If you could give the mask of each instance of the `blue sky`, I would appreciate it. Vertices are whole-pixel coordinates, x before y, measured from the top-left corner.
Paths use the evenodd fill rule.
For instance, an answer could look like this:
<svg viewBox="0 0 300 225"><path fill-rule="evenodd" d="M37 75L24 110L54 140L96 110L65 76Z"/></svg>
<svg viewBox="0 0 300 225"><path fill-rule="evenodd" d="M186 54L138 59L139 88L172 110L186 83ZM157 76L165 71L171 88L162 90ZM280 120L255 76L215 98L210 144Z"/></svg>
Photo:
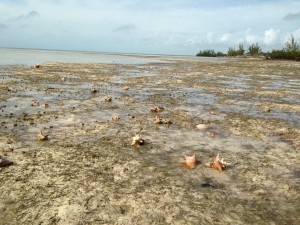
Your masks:
<svg viewBox="0 0 300 225"><path fill-rule="evenodd" d="M199 50L208 49L226 52L229 47L238 47L238 43L243 43L246 49L251 43L258 43L264 51L283 48L289 36L293 34L299 44L300 40L300 0L182 0L0 0L0 47L12 47L90 51L134 53L171 54L195 55Z"/></svg>

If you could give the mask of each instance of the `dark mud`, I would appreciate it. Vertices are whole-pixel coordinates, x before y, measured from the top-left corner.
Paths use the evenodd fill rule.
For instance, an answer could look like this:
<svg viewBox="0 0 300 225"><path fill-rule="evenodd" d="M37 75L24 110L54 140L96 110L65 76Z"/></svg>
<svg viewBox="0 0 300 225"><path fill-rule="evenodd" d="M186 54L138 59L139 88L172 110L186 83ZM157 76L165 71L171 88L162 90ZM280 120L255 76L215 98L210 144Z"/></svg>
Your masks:
<svg viewBox="0 0 300 225"><path fill-rule="evenodd" d="M257 60L248 60L213 62L178 61L173 59L170 63L154 63L141 65L48 63L37 69L18 65L0 67L0 155L14 162L12 166L0 168L0 224L234 224L300 224L300 167L298 162L300 153L300 64L295 62L281 62ZM231 165L223 172L204 167L218 153ZM171 125L154 125L151 120L158 114L149 111L152 106L162 106L166 109L157 116L173 121ZM182 166L184 155L191 155L195 153L201 162L195 169L188 169ZM140 132L147 143L138 147L131 146L131 138ZM49 135L49 140L40 142L35 139L40 130ZM213 138L208 134L213 130L218 134ZM120 120L112 120L113 115L120 115ZM111 103L104 100L107 96L112 97ZM39 102L40 106L31 106L33 101Z"/></svg>

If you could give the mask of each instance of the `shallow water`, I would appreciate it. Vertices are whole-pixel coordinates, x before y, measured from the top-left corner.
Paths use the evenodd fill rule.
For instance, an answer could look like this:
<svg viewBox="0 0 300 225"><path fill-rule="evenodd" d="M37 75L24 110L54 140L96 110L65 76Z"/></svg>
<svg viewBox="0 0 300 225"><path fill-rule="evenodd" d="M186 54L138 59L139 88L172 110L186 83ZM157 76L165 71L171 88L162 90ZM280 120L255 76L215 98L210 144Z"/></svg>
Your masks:
<svg viewBox="0 0 300 225"><path fill-rule="evenodd" d="M119 64L138 64L157 63L159 62L164 63L168 63L173 62L177 60L200 61L214 61L225 62L230 60L223 58L211 58L188 56L157 55L135 54L127 54L92 52L67 51L53 50L27 49L20 49L0 48L0 65L29 65L42 64L50 62L73 63L96 63ZM155 68L150 66L149 68Z"/></svg>

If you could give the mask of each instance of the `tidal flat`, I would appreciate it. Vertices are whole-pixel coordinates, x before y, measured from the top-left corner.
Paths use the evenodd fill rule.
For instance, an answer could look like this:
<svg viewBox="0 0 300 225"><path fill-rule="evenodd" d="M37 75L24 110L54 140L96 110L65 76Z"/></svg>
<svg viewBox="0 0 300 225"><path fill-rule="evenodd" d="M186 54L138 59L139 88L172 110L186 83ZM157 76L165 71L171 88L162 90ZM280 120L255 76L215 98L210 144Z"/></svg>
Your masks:
<svg viewBox="0 0 300 225"><path fill-rule="evenodd" d="M300 99L300 63L289 61L271 61L256 59L244 59L213 61L180 60L176 58L157 62L139 64L63 63L42 63L40 68L23 65L0 65L0 156L13 161L13 165L0 168L0 224L59 224L63 225L72 224L96 225L101 224L300 224L300 218ZM205 167L217 154L230 164L223 172ZM201 163L194 169L183 167L184 156L194 154ZM131 138L140 132L146 144L138 147L131 145ZM153 119L157 117L170 120L172 124L153 124ZM46 141L36 141L36 135L41 131L50 136ZM149 111L153 106L160 106L165 109L158 113ZM104 101L109 96L113 101ZM215 137L210 136L210 132L215 132Z"/></svg>

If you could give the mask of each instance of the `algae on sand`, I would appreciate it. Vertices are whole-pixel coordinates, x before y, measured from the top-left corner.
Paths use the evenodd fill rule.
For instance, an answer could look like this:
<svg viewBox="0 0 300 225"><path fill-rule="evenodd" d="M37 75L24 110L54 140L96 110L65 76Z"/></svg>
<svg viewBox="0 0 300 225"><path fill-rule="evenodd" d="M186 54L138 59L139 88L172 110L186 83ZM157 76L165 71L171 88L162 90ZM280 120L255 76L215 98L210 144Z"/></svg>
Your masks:
<svg viewBox="0 0 300 225"><path fill-rule="evenodd" d="M137 65L48 63L38 70L23 66L10 66L0 67L0 116L0 154L13 161L15 165L0 169L0 221L4 224L219 224L296 224L300 223L299 192L299 145L300 141L299 112L300 64L295 62L252 60L242 60L223 62L209 62L181 61L172 59L171 63L157 63ZM204 167L219 152L232 166L227 170L220 172ZM164 111L157 113L164 118L169 118L174 123L169 126L155 125L151 121L157 114L149 111L152 106L164 106ZM197 154L202 163L193 170L182 167L183 155ZM130 146L131 136L141 132L146 144L138 148ZM50 134L47 142L37 142L34 138L41 129ZM49 104L48 108L30 106L33 100ZM111 121L112 115L120 114L120 120ZM105 96L112 96L113 102L104 102ZM218 134L214 139L209 135L213 129ZM266 106L270 107L270 113L263 112ZM91 87L97 88L97 93L91 93ZM129 86L129 90L122 90L125 84Z"/></svg>

